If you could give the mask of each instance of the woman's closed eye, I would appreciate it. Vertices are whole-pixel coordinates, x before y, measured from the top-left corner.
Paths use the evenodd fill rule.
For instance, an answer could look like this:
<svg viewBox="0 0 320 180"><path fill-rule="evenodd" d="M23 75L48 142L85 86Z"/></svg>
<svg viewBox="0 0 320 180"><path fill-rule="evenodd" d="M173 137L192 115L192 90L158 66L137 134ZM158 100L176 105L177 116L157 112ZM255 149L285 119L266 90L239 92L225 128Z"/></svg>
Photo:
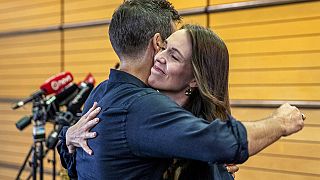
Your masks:
<svg viewBox="0 0 320 180"><path fill-rule="evenodd" d="M179 61L179 60L175 55L174 56L172 52L171 55L171 56L174 60Z"/></svg>

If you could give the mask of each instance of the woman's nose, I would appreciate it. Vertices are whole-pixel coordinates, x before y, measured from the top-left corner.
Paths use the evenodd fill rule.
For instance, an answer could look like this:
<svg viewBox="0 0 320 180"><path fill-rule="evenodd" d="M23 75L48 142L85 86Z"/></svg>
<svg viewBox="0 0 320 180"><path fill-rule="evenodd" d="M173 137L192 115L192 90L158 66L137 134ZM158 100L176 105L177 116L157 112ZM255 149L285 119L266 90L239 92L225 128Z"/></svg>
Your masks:
<svg viewBox="0 0 320 180"><path fill-rule="evenodd" d="M166 62L165 58L163 57L159 57L155 60L158 62L162 64L165 64Z"/></svg>

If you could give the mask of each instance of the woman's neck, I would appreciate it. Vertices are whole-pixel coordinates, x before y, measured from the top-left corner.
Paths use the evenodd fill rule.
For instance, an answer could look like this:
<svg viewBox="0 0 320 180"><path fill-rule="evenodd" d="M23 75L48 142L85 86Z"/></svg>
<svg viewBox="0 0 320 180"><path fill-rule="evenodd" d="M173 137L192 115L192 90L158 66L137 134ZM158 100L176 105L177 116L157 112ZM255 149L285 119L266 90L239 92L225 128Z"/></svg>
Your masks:
<svg viewBox="0 0 320 180"><path fill-rule="evenodd" d="M175 101L178 105L182 107L183 106L187 103L189 98L187 97L189 96L186 96L184 91L180 92L164 91L159 91L162 93L171 98L171 100Z"/></svg>

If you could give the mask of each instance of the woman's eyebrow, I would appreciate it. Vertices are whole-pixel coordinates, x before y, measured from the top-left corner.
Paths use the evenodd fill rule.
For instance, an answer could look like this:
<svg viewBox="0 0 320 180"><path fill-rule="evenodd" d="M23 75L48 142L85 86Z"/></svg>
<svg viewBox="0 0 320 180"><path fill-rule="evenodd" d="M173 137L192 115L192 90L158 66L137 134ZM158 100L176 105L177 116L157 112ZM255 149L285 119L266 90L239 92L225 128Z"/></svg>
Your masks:
<svg viewBox="0 0 320 180"><path fill-rule="evenodd" d="M175 47L171 47L172 50L176 52L184 59L184 57L180 51L176 48ZM168 42L167 39L166 41L165 39L164 42L167 46Z"/></svg>

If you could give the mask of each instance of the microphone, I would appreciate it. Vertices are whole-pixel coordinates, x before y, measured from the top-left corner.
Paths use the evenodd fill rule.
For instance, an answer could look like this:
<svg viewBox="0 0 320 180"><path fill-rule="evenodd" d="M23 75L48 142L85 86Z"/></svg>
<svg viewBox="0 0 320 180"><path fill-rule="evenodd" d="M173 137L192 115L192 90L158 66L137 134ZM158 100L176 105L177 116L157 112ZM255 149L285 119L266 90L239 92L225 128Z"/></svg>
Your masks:
<svg viewBox="0 0 320 180"><path fill-rule="evenodd" d="M78 86L74 83L70 83L68 86L59 93L56 95L52 96L48 99L45 102L47 108L46 112L47 111L49 119L53 119L54 116L55 118L56 113L60 111L59 108L60 106L68 104L71 100L75 97L79 90Z"/></svg>
<svg viewBox="0 0 320 180"><path fill-rule="evenodd" d="M91 73L89 73L85 79L83 80L85 81L80 82L78 86L80 90L79 92L74 98L68 105L67 107L67 111L71 112L72 114L76 115L81 112L81 108L90 94L94 87L95 81L95 80Z"/></svg>
<svg viewBox="0 0 320 180"><path fill-rule="evenodd" d="M38 97L45 95L48 95L53 93L57 93L59 92L71 82L73 81L73 77L71 73L69 72L63 72L51 77L44 82L40 87L40 90L37 91L30 95L31 96L27 98L21 101L20 101L13 106L12 109L16 109L21 107Z"/></svg>
<svg viewBox="0 0 320 180"><path fill-rule="evenodd" d="M66 104L70 102L71 98L72 100L78 92L79 90L78 85L74 84L75 83L70 83L68 86L59 93L56 95L52 96L48 99L45 102L46 112L47 116L46 121L54 120L55 122L55 117L59 114L60 110L59 107ZM32 116L26 116L17 121L16 123L16 127L21 131L30 124L31 124Z"/></svg>

